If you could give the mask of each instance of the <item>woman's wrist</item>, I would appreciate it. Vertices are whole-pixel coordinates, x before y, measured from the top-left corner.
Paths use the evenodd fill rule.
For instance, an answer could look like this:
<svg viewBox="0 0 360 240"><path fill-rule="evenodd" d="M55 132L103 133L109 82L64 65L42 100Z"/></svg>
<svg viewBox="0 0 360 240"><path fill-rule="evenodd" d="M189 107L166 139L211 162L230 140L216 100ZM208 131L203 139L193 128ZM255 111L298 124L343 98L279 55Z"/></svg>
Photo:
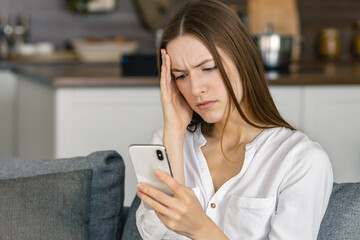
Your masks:
<svg viewBox="0 0 360 240"><path fill-rule="evenodd" d="M176 147L182 148L185 136L186 129L180 130L182 129L166 128L165 126L163 133L163 144L165 147L178 148Z"/></svg>
<svg viewBox="0 0 360 240"><path fill-rule="evenodd" d="M184 136L187 129L187 125L181 126L176 126L169 124L164 124L164 134L167 134L172 136L173 137L182 137Z"/></svg>
<svg viewBox="0 0 360 240"><path fill-rule="evenodd" d="M214 222L207 216L207 220L208 219L205 224L202 224L202 226L199 230L197 234L197 235L192 238L194 240L213 240L211 239L218 240L229 240L229 239Z"/></svg>
<svg viewBox="0 0 360 240"><path fill-rule="evenodd" d="M165 146L174 178L180 183L184 185L185 185L184 169L183 154L183 145L184 141L185 131L181 132L182 131L175 131L172 129L168 130L164 129L163 141L163 145Z"/></svg>

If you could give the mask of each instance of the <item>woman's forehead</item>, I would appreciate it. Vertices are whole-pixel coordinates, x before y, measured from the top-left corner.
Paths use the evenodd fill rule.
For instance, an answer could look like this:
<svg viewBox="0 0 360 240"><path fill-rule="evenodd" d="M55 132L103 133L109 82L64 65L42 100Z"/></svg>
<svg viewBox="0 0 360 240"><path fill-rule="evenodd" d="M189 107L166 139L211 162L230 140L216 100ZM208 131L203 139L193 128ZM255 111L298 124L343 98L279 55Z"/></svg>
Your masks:
<svg viewBox="0 0 360 240"><path fill-rule="evenodd" d="M193 36L189 35L184 35L176 38L169 42L167 46L167 51L170 56L172 61L174 64L179 63L186 61L189 65L196 65L203 60L206 59L213 58L210 52L205 45L197 38Z"/></svg>

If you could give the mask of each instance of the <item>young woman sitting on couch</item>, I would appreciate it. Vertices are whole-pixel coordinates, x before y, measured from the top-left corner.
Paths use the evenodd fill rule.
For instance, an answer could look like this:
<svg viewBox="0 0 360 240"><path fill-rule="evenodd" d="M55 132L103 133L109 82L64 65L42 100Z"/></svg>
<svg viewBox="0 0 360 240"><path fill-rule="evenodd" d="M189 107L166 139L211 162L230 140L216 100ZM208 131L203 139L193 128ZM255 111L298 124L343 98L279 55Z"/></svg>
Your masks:
<svg viewBox="0 0 360 240"><path fill-rule="evenodd" d="M154 134L153 143L163 144L167 149L173 174L173 178L158 169L155 174L172 189L174 196L169 196L145 184L139 184L137 195L154 210L148 210L141 204L137 212L137 226L143 239L257 239L316 239L322 218L326 210L333 184L332 169L327 155L318 143L312 141L303 133L295 129L281 117L271 97L264 75L263 67L256 47L251 37L236 14L227 5L215 0L191 1L178 10L165 28L159 51L160 82L164 121L164 129Z"/></svg>

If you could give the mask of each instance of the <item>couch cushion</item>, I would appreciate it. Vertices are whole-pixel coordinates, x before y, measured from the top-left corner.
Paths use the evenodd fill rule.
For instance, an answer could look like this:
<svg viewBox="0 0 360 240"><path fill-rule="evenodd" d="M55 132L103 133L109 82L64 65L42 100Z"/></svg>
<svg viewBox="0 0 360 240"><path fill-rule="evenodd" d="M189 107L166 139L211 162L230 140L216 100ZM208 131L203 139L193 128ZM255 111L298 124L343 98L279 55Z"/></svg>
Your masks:
<svg viewBox="0 0 360 240"><path fill-rule="evenodd" d="M15 178L40 175L49 173L64 172L86 169L93 169L93 176L91 189L90 212L90 227L89 240L115 239L119 239L121 232L121 218L124 196L124 185L125 167L121 157L116 151L100 151L91 154L85 157L79 157L50 160L37 160L13 158L8 158L0 157L0 179Z"/></svg>
<svg viewBox="0 0 360 240"><path fill-rule="evenodd" d="M340 184L334 183L334 185L332 193L327 210L323 219L321 225L318 237L318 240L360 240L360 183L342 183Z"/></svg>
<svg viewBox="0 0 360 240"><path fill-rule="evenodd" d="M46 240L50 239L57 240L65 239L72 240L84 240L88 239L89 231L89 213L91 188L92 170L82 170L66 173L56 173L23 178L0 180L0 227L1 239L27 239Z"/></svg>

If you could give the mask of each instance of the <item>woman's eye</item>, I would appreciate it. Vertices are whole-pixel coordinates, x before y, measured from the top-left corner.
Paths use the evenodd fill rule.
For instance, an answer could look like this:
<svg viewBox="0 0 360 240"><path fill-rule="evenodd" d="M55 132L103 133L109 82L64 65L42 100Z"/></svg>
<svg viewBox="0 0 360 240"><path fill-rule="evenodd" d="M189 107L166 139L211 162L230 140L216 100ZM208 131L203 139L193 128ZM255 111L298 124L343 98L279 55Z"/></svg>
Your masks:
<svg viewBox="0 0 360 240"><path fill-rule="evenodd" d="M218 67L215 66L213 67L202 69L205 71L211 71L216 69Z"/></svg>
<svg viewBox="0 0 360 240"><path fill-rule="evenodd" d="M174 76L175 81L176 80L180 80L183 79L188 75L182 74L184 75Z"/></svg>

